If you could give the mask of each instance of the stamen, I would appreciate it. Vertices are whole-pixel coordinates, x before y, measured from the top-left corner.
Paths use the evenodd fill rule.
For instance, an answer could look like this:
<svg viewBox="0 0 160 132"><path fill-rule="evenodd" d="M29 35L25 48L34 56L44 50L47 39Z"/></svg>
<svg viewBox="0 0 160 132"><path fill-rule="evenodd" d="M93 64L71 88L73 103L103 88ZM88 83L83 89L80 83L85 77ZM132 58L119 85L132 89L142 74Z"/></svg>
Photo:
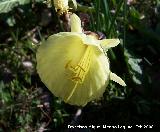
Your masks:
<svg viewBox="0 0 160 132"><path fill-rule="evenodd" d="M69 66L72 60L70 60L66 63L65 68L66 70Z"/></svg>
<svg viewBox="0 0 160 132"><path fill-rule="evenodd" d="M71 60L66 63L65 68L68 69L73 72L69 78L70 79L74 82L75 82L74 88L73 89L70 94L66 100L66 102L70 99L76 89L78 84L80 83L84 83L83 82L89 70L91 61L92 50L91 46L87 46L84 54L77 65L75 66L71 65Z"/></svg>

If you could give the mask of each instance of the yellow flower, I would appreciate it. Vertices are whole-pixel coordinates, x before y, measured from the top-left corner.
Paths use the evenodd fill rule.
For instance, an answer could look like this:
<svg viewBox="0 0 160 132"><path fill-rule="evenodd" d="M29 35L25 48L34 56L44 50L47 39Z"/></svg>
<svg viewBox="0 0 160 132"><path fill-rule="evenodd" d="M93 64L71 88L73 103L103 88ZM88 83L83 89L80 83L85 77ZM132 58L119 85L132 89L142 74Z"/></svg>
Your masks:
<svg viewBox="0 0 160 132"><path fill-rule="evenodd" d="M88 102L93 100L98 99L102 96L108 84L109 80L113 80L123 86L126 86L125 82L119 77L115 74L110 71L109 61L107 57L103 51L103 47L108 49L115 46L119 44L119 39L108 39L98 40L93 36L82 33L81 22L78 16L72 13L71 18L71 32L61 32L53 35L48 38L47 41L43 42L39 48L36 55L37 59L37 70L42 81L49 89L54 95L63 99L67 103L74 105L85 106Z"/></svg>
<svg viewBox="0 0 160 132"><path fill-rule="evenodd" d="M54 3L55 9L59 14L68 13L69 8L68 4L68 0L54 0ZM71 0L73 3L76 8L77 6L76 0Z"/></svg>

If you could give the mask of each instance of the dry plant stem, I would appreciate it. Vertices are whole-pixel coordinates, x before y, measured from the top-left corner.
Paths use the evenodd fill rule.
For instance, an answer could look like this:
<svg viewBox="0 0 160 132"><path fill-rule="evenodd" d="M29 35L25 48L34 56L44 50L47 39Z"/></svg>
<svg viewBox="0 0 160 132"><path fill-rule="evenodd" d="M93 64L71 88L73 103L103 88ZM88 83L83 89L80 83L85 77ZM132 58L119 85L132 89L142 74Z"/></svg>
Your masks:
<svg viewBox="0 0 160 132"><path fill-rule="evenodd" d="M40 107L40 108L42 112L47 118L48 120L45 124L44 128L45 128L50 124L51 120L51 119L50 115L43 110L44 109Z"/></svg>
<svg viewBox="0 0 160 132"><path fill-rule="evenodd" d="M74 126L78 125L81 119L82 113L82 107L79 107L76 112L70 124L70 125Z"/></svg>
<svg viewBox="0 0 160 132"><path fill-rule="evenodd" d="M63 20L63 25L65 32L70 32L71 30L70 19L70 15L72 14L68 13L65 13L67 14L63 14L61 17L62 22Z"/></svg>

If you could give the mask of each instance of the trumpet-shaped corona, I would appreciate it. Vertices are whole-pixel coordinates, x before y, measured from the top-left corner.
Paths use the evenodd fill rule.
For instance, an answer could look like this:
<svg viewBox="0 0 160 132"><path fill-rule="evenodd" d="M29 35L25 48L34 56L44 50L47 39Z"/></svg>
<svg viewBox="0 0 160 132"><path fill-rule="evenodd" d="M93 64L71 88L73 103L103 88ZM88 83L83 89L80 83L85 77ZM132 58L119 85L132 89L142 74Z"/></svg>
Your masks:
<svg viewBox="0 0 160 132"><path fill-rule="evenodd" d="M93 100L98 99L102 96L108 84L109 80L113 80L123 86L126 86L125 82L119 77L114 73L111 72L110 69L108 57L104 54L104 48L108 49L115 46L119 44L119 39L108 39L98 40L93 36L82 33L81 24L79 17L72 13L71 18L71 32L62 32L55 34L51 36L44 42L42 44L39 48L36 55L37 61L37 70L42 81L49 89L54 95L63 99L67 103L72 105L85 106L88 102Z"/></svg>

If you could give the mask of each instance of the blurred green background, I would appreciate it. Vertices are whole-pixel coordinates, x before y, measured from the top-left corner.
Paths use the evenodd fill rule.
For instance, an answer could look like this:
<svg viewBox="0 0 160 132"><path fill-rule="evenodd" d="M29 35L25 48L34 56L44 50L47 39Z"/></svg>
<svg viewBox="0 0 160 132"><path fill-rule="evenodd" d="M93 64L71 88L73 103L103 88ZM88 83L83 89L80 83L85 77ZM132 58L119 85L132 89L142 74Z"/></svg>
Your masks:
<svg viewBox="0 0 160 132"><path fill-rule="evenodd" d="M118 38L122 41L120 45L107 52L111 63L111 70L124 79L128 87L122 87L113 82L110 82L101 100L88 103L84 108L73 106L66 104L52 94L48 90L41 81L36 71L36 61L35 57L36 51L42 40L55 33L65 30L63 21L63 17L58 17L53 7L48 7L43 0L0 0L0 132L30 132L35 131L39 132L48 131L76 131L85 132L96 131L92 128L82 129L68 129L67 125L126 125L143 125L153 125L153 131L160 130L160 54L160 0L77 0L78 4L78 8L75 12L80 16L83 23L84 30L95 32L106 38ZM124 129L108 129L111 131L118 131ZM137 127L137 131L143 131Z"/></svg>

